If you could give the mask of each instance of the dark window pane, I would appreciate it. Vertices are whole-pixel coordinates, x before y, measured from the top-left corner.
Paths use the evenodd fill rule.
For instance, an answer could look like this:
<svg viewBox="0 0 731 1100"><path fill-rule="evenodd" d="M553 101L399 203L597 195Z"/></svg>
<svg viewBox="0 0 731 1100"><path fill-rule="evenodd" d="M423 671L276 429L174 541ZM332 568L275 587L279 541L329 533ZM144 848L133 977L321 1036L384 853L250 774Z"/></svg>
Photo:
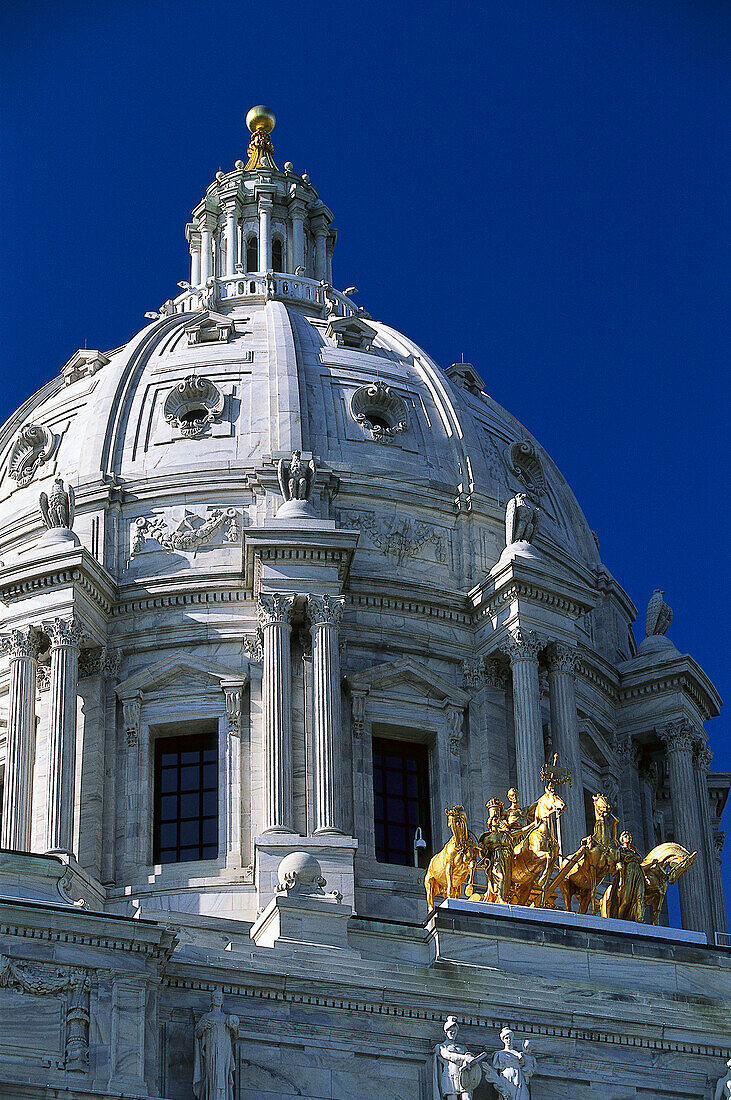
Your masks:
<svg viewBox="0 0 731 1100"><path fill-rule="evenodd" d="M155 790L154 795L155 821L154 856L156 862L170 863L216 857L217 852L218 818L218 758L216 733L160 739L155 746Z"/></svg>
<svg viewBox="0 0 731 1100"><path fill-rule="evenodd" d="M402 772L390 771L386 773L386 790L389 795L403 795L404 778Z"/></svg>
<svg viewBox="0 0 731 1100"><path fill-rule="evenodd" d="M200 810L200 795L197 791L193 793L185 793L180 795L180 815L181 819L186 819L199 816Z"/></svg>
<svg viewBox="0 0 731 1100"><path fill-rule="evenodd" d="M389 741L376 738L373 742L374 819L377 860L414 866L413 846L416 827L420 827L428 846L431 838L429 795L429 760L427 746L409 742ZM428 859L431 854L428 847L424 858ZM387 798L382 795L385 786Z"/></svg>

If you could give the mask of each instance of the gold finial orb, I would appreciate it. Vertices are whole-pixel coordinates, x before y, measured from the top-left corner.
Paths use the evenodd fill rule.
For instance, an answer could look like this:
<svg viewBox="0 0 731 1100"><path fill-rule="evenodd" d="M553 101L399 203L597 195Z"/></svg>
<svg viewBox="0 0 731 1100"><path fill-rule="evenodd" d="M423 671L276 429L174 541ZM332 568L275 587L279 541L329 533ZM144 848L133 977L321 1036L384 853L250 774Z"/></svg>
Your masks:
<svg viewBox="0 0 731 1100"><path fill-rule="evenodd" d="M246 124L249 130L253 133L258 130L262 130L267 133L271 133L276 123L276 118L274 113L271 109L264 105L258 105L251 108L247 114L246 119Z"/></svg>

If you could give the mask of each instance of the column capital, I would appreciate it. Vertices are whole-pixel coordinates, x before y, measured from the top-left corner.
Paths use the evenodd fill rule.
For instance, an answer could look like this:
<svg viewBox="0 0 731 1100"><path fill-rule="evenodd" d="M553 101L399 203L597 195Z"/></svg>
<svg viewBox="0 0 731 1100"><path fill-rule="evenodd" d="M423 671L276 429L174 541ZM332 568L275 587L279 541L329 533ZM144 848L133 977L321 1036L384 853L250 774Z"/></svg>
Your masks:
<svg viewBox="0 0 731 1100"><path fill-rule="evenodd" d="M129 748L136 746L138 739L142 696L140 691L133 696L122 700L123 710L123 722Z"/></svg>
<svg viewBox="0 0 731 1100"><path fill-rule="evenodd" d="M368 689L351 689L352 729L353 738L359 738L362 736L365 726Z"/></svg>
<svg viewBox="0 0 731 1100"><path fill-rule="evenodd" d="M274 592L272 593L264 593L259 596L257 608L257 613L259 624L262 629L278 624L291 625L291 621L295 598L294 595L290 595Z"/></svg>
<svg viewBox="0 0 731 1100"><path fill-rule="evenodd" d="M534 631L525 631L519 627L510 631L509 636L505 644L505 650L512 664L518 661L525 660L537 662L541 651L545 645L544 640Z"/></svg>
<svg viewBox="0 0 731 1100"><path fill-rule="evenodd" d="M665 745L667 754L685 752L689 753L693 751L695 741L697 736L690 723L685 718L659 727L656 732Z"/></svg>
<svg viewBox="0 0 731 1100"><path fill-rule="evenodd" d="M86 636L77 617L72 615L68 618L57 617L52 620L43 622L43 629L50 641L52 649L67 646L75 648L79 650Z"/></svg>
<svg viewBox="0 0 731 1100"><path fill-rule="evenodd" d="M615 736L614 741L614 750L621 768L623 770L631 766L637 767L640 756L640 748L630 735L622 737Z"/></svg>
<svg viewBox="0 0 731 1100"><path fill-rule="evenodd" d="M39 647L39 633L36 627L31 626L16 628L0 636L0 654L9 656L11 661L26 658L37 659Z"/></svg>
<svg viewBox="0 0 731 1100"><path fill-rule="evenodd" d="M307 604L307 613L312 627L328 625L338 628L341 622L345 600L345 596L332 596L328 594L318 595L312 595L308 594L306 598Z"/></svg>
<svg viewBox="0 0 731 1100"><path fill-rule="evenodd" d="M461 742L463 738L464 712L464 708L455 706L451 706L447 708L446 716L450 751L453 755L458 755Z"/></svg>
<svg viewBox="0 0 731 1100"><path fill-rule="evenodd" d="M575 675L578 671L581 659L578 647L576 645L555 641L549 644L547 651L549 672L568 673Z"/></svg>

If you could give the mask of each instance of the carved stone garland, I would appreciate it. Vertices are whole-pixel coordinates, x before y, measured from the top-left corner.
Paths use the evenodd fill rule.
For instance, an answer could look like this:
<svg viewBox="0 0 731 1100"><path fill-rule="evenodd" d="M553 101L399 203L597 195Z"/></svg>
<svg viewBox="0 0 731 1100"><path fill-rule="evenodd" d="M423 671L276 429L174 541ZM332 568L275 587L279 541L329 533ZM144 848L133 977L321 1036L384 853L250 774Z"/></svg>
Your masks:
<svg viewBox="0 0 731 1100"><path fill-rule="evenodd" d="M208 425L214 421L223 412L225 397L215 384L207 378L194 375L190 375L172 389L164 403L164 415L167 422L180 431L184 437L193 438L201 435Z"/></svg>
<svg viewBox="0 0 731 1100"><path fill-rule="evenodd" d="M408 425L408 411L405 401L388 385L380 379L356 390L351 399L350 408L353 419L371 434L373 440L380 443L387 443L397 434L406 430Z"/></svg>
<svg viewBox="0 0 731 1100"><path fill-rule="evenodd" d="M21 488L30 483L37 469L49 459L53 453L57 442L56 436L46 428L38 424L28 423L21 428L11 451L8 471L9 477L16 481Z"/></svg>
<svg viewBox="0 0 731 1100"><path fill-rule="evenodd" d="M33 996L57 996L63 993L69 994L66 1012L66 1034L64 1058L64 1067L68 1070L82 1072L88 1068L89 1056L89 1021L88 996L91 984L89 974L82 969L70 967L59 967L52 971L48 968L39 971L18 963L7 956L0 955L0 987L11 987Z"/></svg>

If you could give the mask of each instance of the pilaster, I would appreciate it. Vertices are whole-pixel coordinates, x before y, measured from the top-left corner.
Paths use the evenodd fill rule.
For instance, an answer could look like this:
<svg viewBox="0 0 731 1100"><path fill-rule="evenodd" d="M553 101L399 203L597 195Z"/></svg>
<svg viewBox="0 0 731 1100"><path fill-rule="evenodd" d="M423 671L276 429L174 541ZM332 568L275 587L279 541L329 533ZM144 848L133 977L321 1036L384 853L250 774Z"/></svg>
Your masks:
<svg viewBox="0 0 731 1100"><path fill-rule="evenodd" d="M80 648L85 635L77 618L57 618L43 624L51 645L49 752L48 795L46 825L46 849L72 853L73 849L73 838L75 795L76 727L78 674Z"/></svg>
<svg viewBox="0 0 731 1100"><path fill-rule="evenodd" d="M513 688L517 783L522 804L527 805L534 801L539 795L541 769L545 761L542 732L538 667L539 654L544 647L544 642L534 631L524 631L519 628L511 632L505 646L511 665Z"/></svg>
<svg viewBox="0 0 731 1100"><path fill-rule="evenodd" d="M262 683L264 760L263 765L264 832L292 830L292 719L290 634L294 596L275 592L260 594L257 609L259 624L263 634L263 679Z"/></svg>
<svg viewBox="0 0 731 1100"><path fill-rule="evenodd" d="M570 770L573 785L563 785L562 795L567 807L561 816L560 827L563 855L568 855L578 850L585 831L581 752L575 692L575 678L580 662L577 647L560 642L554 642L548 648L550 708L553 751L558 753L561 763Z"/></svg>

